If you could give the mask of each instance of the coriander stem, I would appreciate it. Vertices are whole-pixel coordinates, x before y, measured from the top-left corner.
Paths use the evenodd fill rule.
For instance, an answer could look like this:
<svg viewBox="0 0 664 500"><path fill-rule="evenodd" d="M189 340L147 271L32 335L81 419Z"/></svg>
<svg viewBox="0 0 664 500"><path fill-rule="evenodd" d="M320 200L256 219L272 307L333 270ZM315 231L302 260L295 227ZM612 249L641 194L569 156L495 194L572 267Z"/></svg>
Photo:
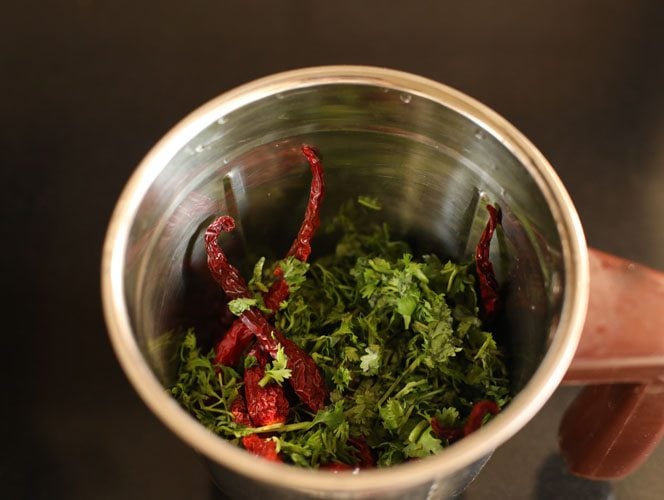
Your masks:
<svg viewBox="0 0 664 500"><path fill-rule="evenodd" d="M402 395L403 392L407 389L408 389L422 385L428 383L428 381L424 379L423 379L416 382L411 382L405 385L394 397L397 398Z"/></svg>
<svg viewBox="0 0 664 500"><path fill-rule="evenodd" d="M222 414L227 414L230 412L226 411L228 410L215 408L212 406L201 406L201 409L203 409L210 412Z"/></svg>
<svg viewBox="0 0 664 500"><path fill-rule="evenodd" d="M311 421L305 421L289 424L282 424L280 423L267 425L265 426L253 428L249 428L251 434L255 433L272 432L285 432L297 430L308 430L312 426L313 422Z"/></svg>
<svg viewBox="0 0 664 500"><path fill-rule="evenodd" d="M376 406L380 407L387 399L396 388L406 375L410 374L419 364L419 358L416 358L400 375L390 386L377 403Z"/></svg>
<svg viewBox="0 0 664 500"><path fill-rule="evenodd" d="M424 400L443 392L447 389L444 388L440 388L429 392L421 396L420 395L420 399Z"/></svg>
<svg viewBox="0 0 664 500"><path fill-rule="evenodd" d="M447 285L447 290L446 288L447 293L449 293L451 289L453 281L456 276L458 272L458 270L456 266L455 266L450 274Z"/></svg>

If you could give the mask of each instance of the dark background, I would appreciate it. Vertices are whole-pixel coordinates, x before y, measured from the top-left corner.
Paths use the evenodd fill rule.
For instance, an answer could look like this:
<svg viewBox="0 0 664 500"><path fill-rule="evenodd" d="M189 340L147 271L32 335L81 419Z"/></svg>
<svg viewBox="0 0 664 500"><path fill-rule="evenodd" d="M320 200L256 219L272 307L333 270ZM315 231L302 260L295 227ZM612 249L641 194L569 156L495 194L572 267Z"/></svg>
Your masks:
<svg viewBox="0 0 664 500"><path fill-rule="evenodd" d="M451 85L491 106L522 130L554 165L576 203L591 245L664 270L664 197L664 4L658 1L440 2L366 1L128 1L61 0L5 3L0 14L0 136L3 309L0 498L216 499L199 457L161 426L133 392L112 353L101 312L99 286L100 250L112 208L127 178L149 148L184 115L211 98L239 84L281 70L320 64L370 64L410 71ZM499 450L464 498L582 498L655 499L664 489L663 447L630 479L612 484L582 481L567 475L556 453L556 424L574 390L562 389L531 424Z"/></svg>

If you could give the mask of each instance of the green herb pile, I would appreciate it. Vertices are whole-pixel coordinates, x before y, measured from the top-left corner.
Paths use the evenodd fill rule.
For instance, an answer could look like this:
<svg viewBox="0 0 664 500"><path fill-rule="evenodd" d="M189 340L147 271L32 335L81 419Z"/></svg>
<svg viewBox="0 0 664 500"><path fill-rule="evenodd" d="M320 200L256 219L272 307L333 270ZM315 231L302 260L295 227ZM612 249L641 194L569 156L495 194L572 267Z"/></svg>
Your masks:
<svg viewBox="0 0 664 500"><path fill-rule="evenodd" d="M213 367L214 352L200 352L193 330L188 332L180 346L178 380L169 392L192 414L212 431L236 443L247 434L270 432L284 461L310 468L335 461L352 464L354 449L347 440L362 435L376 455L379 467L435 454L450 443L435 436L429 423L435 417L444 426L461 426L475 402L488 399L503 407L509 399L509 384L501 350L478 316L478 304L474 286L473 263L442 262L436 255L415 256L406 242L391 240L388 226L365 223L366 213L381 209L376 199L360 198L359 203L347 203L327 230L338 237L334 253L315 260L311 265L289 258L265 267L265 258L258 261L249 285L256 298L232 301L229 306L235 315L252 305L262 306L261 293L266 291L274 277L272 271L279 264L291 294L274 317L275 327L313 356L330 389L330 405L314 415L300 404L292 407L287 423L252 429L235 423L229 409L241 386L243 367ZM290 376L282 351L266 370L266 378L281 383Z"/></svg>

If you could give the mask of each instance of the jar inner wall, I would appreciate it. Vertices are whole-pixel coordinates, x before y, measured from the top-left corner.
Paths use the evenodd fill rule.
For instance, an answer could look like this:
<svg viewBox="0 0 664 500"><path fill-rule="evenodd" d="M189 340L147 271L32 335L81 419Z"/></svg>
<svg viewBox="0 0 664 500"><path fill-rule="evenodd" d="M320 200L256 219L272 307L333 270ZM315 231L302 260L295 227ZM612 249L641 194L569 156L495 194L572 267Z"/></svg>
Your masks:
<svg viewBox="0 0 664 500"><path fill-rule="evenodd" d="M506 347L514 393L523 387L538 367L560 315L564 273L560 236L546 201L535 180L515 155L496 136L466 116L426 97L380 86L356 84L320 84L265 96L213 121L171 159L152 184L139 207L129 237L124 275L126 304L139 347L164 387L172 382L175 370L174 349L186 328L195 327L203 343L211 343L218 320L218 307L224 296L207 275L202 236L207 224L218 215L229 214L236 218L238 229L223 242L230 259L247 277L257 257L278 258L284 256L299 227L308 195L310 173L299 147L304 142L320 149L326 173L326 195L321 216L323 226L335 215L343 202L361 195L377 197L384 205L378 219L389 224L395 237L409 240L419 253L435 253L442 259L469 260L488 218L485 203L498 204L503 211L503 228L492 244L492 262L505 291L506 305L499 338ZM323 234L314 238L312 259L332 249Z"/></svg>

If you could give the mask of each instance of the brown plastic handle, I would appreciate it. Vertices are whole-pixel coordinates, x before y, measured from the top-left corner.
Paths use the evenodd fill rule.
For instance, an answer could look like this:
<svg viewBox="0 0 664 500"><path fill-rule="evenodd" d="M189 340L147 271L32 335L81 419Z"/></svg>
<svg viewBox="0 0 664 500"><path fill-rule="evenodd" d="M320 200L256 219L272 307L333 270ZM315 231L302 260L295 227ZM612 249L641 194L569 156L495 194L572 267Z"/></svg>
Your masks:
<svg viewBox="0 0 664 500"><path fill-rule="evenodd" d="M574 359L564 379L564 383L595 384L584 388L563 417L559 433L559 440L561 451L572 473L594 479L614 479L626 476L643 463L664 435L664 273L596 250L590 249L590 300L584 330Z"/></svg>

